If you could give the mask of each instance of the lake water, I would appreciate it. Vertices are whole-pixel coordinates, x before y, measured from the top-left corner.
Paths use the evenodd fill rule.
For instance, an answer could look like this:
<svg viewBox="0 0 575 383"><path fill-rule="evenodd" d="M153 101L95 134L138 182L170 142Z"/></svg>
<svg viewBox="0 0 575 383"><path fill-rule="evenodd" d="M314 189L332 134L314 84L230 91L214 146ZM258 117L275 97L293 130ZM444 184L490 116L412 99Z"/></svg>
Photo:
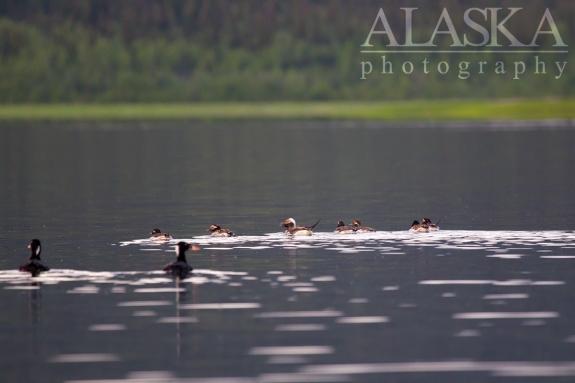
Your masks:
<svg viewBox="0 0 575 383"><path fill-rule="evenodd" d="M245 383L304 382L572 382L575 375L575 220L575 130L564 124L460 125L439 123L429 126L366 123L298 122L259 122L248 123L66 124L2 124L0 132L0 382L138 383L143 382ZM173 243L150 243L147 238L154 227L202 248L187 253L194 275L180 282L165 276L160 269L175 258ZM34 279L15 270L29 257L27 246L33 237L43 241L42 258L53 270ZM321 218L312 238L285 238L278 224L289 217L309 226ZM375 234L333 235L337 220L356 220L379 230ZM425 216L440 222L441 231L427 234L408 233L411 222ZM210 238L205 231L214 222L237 232L237 238Z"/></svg>

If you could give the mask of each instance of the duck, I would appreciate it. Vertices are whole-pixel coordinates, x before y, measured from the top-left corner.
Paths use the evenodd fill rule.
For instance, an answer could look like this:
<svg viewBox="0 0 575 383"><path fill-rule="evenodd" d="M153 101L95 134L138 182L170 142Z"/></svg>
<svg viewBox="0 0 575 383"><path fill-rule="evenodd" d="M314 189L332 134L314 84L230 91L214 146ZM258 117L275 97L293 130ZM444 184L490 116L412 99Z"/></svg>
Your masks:
<svg viewBox="0 0 575 383"><path fill-rule="evenodd" d="M310 226L297 226L294 218L289 218L279 225L280 226L286 227L284 234L292 236L312 236L313 230L321 220L321 217L314 225Z"/></svg>
<svg viewBox="0 0 575 383"><path fill-rule="evenodd" d="M31 251L31 255L28 261L23 264L19 267L19 271L24 272L29 272L32 277L36 277L42 272L46 272L50 270L50 268L40 260L41 248L41 242L37 239L32 239L28 247Z"/></svg>
<svg viewBox="0 0 575 383"><path fill-rule="evenodd" d="M440 220L435 224L434 225L430 219L425 217L422 221L422 225L427 226L430 232L431 231L435 231L439 230L439 226L438 225L441 220Z"/></svg>
<svg viewBox="0 0 575 383"><path fill-rule="evenodd" d="M416 220L414 220L412 224L412 226L409 231L411 232L420 233L425 233L429 232L429 228L426 226L421 224Z"/></svg>
<svg viewBox="0 0 575 383"><path fill-rule="evenodd" d="M154 228L150 234L151 234L150 240L153 241L166 241L171 240L173 239L169 233L162 233L159 228Z"/></svg>
<svg viewBox="0 0 575 383"><path fill-rule="evenodd" d="M211 236L214 237L232 237L236 236L235 233L227 229L222 229L220 225L218 224L213 224L205 231L210 231L212 232Z"/></svg>
<svg viewBox="0 0 575 383"><path fill-rule="evenodd" d="M339 220L336 228L334 231L335 234L356 234L357 230L358 229L352 226L346 226L343 221Z"/></svg>
<svg viewBox="0 0 575 383"><path fill-rule="evenodd" d="M350 225L356 228L358 233L367 232L376 232L376 230L370 227L364 226L362 226L361 222L358 220L354 220Z"/></svg>
<svg viewBox="0 0 575 383"><path fill-rule="evenodd" d="M178 277L181 279L185 278L193 269L187 262L185 255L185 252L190 249L195 251L200 249L197 247L185 242L178 242L175 246L175 250L177 257L176 261L172 262L168 264L164 267L163 271L167 274Z"/></svg>

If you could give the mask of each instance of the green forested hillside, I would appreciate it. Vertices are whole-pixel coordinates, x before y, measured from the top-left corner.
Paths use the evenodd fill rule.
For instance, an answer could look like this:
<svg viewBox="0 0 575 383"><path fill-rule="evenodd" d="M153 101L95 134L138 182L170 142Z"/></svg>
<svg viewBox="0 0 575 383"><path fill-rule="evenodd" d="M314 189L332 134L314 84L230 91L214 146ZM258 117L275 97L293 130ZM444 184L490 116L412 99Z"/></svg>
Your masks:
<svg viewBox="0 0 575 383"><path fill-rule="evenodd" d="M381 75L381 55L359 53L380 7L384 9L398 40L404 40L404 13L400 7L419 7L414 14L414 36L422 41L429 39L444 7L448 10L459 33L472 33L463 22L463 12L469 7L524 7L520 14L506 25L520 41L530 42L545 9L549 7L567 46L574 42L575 2L570 0L496 1L447 0L437 2L393 0L380 1L306 0L285 1L273 0L234 1L230 0L132 0L116 1L94 0L0 0L0 103L74 102L150 102L351 100L394 100L427 98L548 97L566 97L575 95L575 59L572 54L540 55L539 59L546 61L547 74L535 74L535 53L504 55L493 53L461 55L439 54L400 54L386 56L394 64L394 75ZM366 80L361 80L361 61L373 61L374 71ZM514 81L513 63L520 60L526 64L526 72ZM459 63L463 60L470 62L468 79L458 79ZM505 75L495 75L493 66L496 61L502 61L508 66ZM401 64L410 60L416 69L409 76L401 71ZM436 69L440 60L449 63L451 70L443 76ZM567 62L561 78L557 79L556 62ZM485 74L479 74L477 66L478 61L489 61ZM385 38L380 35L372 38L372 43L384 46ZM421 62L429 59L431 72L425 75ZM540 42L549 46L552 40L545 35ZM448 45L448 36L441 36L437 41Z"/></svg>

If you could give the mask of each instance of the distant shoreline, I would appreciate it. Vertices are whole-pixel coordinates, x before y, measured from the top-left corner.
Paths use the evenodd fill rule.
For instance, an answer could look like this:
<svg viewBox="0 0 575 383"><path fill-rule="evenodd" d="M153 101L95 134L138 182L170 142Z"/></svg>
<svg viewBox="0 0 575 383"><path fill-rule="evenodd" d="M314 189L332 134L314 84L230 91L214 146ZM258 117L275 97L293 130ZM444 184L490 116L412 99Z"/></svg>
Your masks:
<svg viewBox="0 0 575 383"><path fill-rule="evenodd" d="M240 103L236 102L206 103L173 103L93 104L0 104L0 121L111 122L150 121L195 121L300 120L353 120L376 121L419 121L419 124L434 126L433 121L472 122L491 121L490 125L509 125L509 121L527 121L529 125L537 121L560 120L562 126L573 126L575 118L575 99L555 100L513 100L480 101L476 100L464 101L455 100L388 102L276 102L262 103L252 102Z"/></svg>

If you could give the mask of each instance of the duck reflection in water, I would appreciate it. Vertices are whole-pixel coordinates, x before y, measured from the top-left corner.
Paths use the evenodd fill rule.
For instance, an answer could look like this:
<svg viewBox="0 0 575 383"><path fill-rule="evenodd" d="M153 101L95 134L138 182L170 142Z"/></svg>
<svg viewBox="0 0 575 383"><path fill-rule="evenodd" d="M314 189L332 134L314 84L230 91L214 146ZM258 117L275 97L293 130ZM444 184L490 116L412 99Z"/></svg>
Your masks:
<svg viewBox="0 0 575 383"><path fill-rule="evenodd" d="M41 324L41 284L38 282L31 282L29 285L29 297L30 319L32 324Z"/></svg>
<svg viewBox="0 0 575 383"><path fill-rule="evenodd" d="M182 280L187 277L189 273L191 273L193 269L187 262L185 254L186 250L198 251L200 248L185 242L178 242L175 247L175 250L177 257L176 261L170 263L164 267L163 271L167 274L171 275L175 277L175 300L176 312L173 320L176 325L176 353L177 359L181 359L181 346L182 340L181 331L181 322L189 322L180 316L180 302L187 300L187 291ZM195 295L195 285L193 285L194 293Z"/></svg>

